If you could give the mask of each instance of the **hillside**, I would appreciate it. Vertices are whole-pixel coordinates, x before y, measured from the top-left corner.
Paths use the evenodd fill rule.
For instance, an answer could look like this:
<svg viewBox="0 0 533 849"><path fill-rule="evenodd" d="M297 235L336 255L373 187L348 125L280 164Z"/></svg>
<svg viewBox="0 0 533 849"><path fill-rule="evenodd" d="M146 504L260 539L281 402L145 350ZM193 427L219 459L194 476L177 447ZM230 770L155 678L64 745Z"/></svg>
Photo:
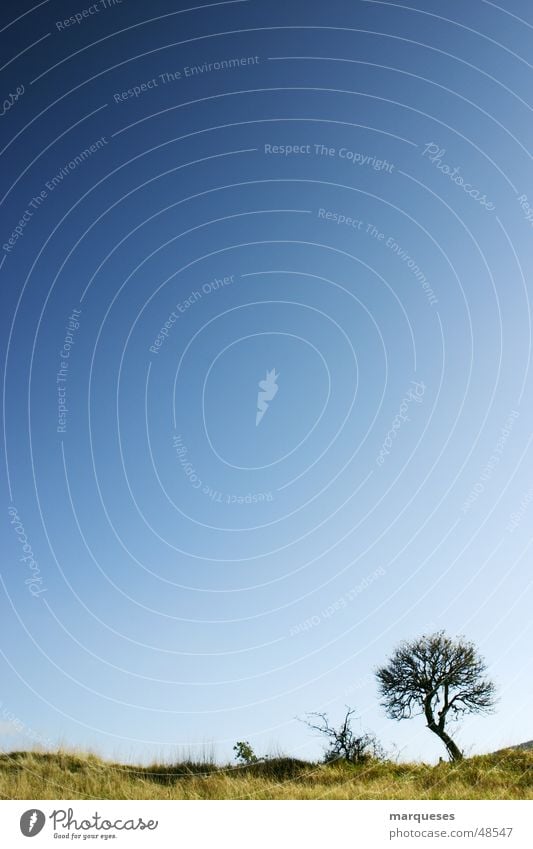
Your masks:
<svg viewBox="0 0 533 849"><path fill-rule="evenodd" d="M106 762L94 756L59 751L55 753L17 752L0 755L0 798L13 799L317 799L533 799L533 751L515 748L500 753L469 758L458 764L442 763L435 766L420 764L373 763L356 767L341 763L329 765L310 763L289 758L276 758L250 767L221 767L208 763L159 764L143 767Z"/></svg>
<svg viewBox="0 0 533 849"><path fill-rule="evenodd" d="M533 740L532 740L518 744L508 746L504 749L498 750L491 754L498 756L500 756L506 752L513 751L533 751Z"/></svg>

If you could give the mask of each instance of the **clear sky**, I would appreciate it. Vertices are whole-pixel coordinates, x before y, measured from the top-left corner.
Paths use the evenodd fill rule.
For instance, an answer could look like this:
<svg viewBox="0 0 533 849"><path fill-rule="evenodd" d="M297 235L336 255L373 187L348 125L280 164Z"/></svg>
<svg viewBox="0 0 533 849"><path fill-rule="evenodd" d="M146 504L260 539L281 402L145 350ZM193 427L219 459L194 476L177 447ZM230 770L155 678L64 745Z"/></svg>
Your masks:
<svg viewBox="0 0 533 849"><path fill-rule="evenodd" d="M379 705L373 673L401 640L439 629L476 641L499 691L497 713L461 723L459 741L468 751L485 752L532 738L531 609L532 475L531 288L533 221L531 78L532 8L523 0L403 4L385 2L240 2L187 5L168 1L87 4L50 0L35 7L10 1L2 5L3 78L1 263L4 442L2 461L5 512L2 526L0 744L5 750L58 742L118 757L143 760L209 744L225 760L236 740L249 739L258 754L280 750L301 757L319 757L322 743L296 720L308 711L328 711L333 721L351 704L390 751L395 744L402 758L435 760L443 752L419 719L393 724Z"/></svg>

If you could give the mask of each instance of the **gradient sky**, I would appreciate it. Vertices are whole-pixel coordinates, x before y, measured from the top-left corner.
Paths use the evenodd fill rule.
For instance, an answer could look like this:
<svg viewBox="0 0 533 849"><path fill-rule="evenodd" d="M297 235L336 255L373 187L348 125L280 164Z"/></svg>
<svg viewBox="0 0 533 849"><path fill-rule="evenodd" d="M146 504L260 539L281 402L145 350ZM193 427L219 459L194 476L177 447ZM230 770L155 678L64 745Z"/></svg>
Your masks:
<svg viewBox="0 0 533 849"><path fill-rule="evenodd" d="M95 5L47 0L36 5L3 2L2 229L1 261L5 512L2 526L0 744L5 750L59 742L122 758L145 759L212 744L220 760L229 758L234 741L248 738L258 754L280 750L302 757L319 757L322 743L295 719L317 709L339 718L346 703L357 707L362 723L404 758L436 759L443 752L420 718L398 724L384 717L372 673L402 639L441 629L477 642L501 696L495 715L462 721L458 741L469 751L484 752L532 738L531 611L532 474L531 285L533 221L530 4L522 0L403 4L333 0L327 4L251 0L187 5L166 0ZM257 426L258 383L275 368L278 390ZM230 59L248 60L236 68L214 65Z"/></svg>

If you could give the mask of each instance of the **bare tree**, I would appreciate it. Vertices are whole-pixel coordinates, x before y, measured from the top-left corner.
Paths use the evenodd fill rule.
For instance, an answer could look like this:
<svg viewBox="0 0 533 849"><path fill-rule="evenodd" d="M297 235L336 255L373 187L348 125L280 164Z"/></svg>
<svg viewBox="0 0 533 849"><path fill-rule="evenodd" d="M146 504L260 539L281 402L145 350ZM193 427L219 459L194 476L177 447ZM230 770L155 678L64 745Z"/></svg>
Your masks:
<svg viewBox="0 0 533 849"><path fill-rule="evenodd" d="M463 754L446 729L448 722L470 713L491 713L495 703L495 686L486 676L486 665L474 645L463 638L452 640L442 631L408 642L404 642L398 647L387 665L378 669L376 674L382 699L382 704L390 718L397 720L406 719L418 714L424 715L429 729L439 737L446 747L451 760L457 761L463 759Z"/></svg>
<svg viewBox="0 0 533 849"><path fill-rule="evenodd" d="M365 762L372 759L383 758L384 752L375 735L368 733L357 734L352 727L352 718L356 711L347 705L345 717L338 727L331 726L326 713L314 712L306 715L310 718L302 721L310 728L324 735L328 740L328 748L324 758L327 763L338 760L345 760L353 764Z"/></svg>

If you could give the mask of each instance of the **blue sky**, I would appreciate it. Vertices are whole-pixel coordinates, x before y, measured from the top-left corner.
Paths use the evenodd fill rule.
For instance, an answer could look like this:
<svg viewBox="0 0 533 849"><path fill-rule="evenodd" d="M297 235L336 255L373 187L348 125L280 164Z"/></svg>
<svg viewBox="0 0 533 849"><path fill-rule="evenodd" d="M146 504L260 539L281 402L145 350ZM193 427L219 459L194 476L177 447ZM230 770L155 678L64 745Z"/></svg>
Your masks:
<svg viewBox="0 0 533 849"><path fill-rule="evenodd" d="M220 3L197 9L158 0L146 11L132 3L90 7L51 0L34 9L3 5L4 91L9 93L2 117L2 322L5 518L2 530L0 745L9 750L48 740L125 758L171 757L178 747L210 745L225 760L237 739L249 739L259 753L280 749L304 757L318 757L321 744L295 718L319 709L339 718L346 704L356 705L362 722L405 758L435 759L442 753L420 719L397 724L383 716L372 673L402 639L441 629L477 642L501 695L495 716L463 720L458 740L470 751L486 751L531 738L531 331L530 281L532 246L530 10L525 2L426 3L411 7L393 3ZM276 390L256 426L259 384L274 369Z"/></svg>

